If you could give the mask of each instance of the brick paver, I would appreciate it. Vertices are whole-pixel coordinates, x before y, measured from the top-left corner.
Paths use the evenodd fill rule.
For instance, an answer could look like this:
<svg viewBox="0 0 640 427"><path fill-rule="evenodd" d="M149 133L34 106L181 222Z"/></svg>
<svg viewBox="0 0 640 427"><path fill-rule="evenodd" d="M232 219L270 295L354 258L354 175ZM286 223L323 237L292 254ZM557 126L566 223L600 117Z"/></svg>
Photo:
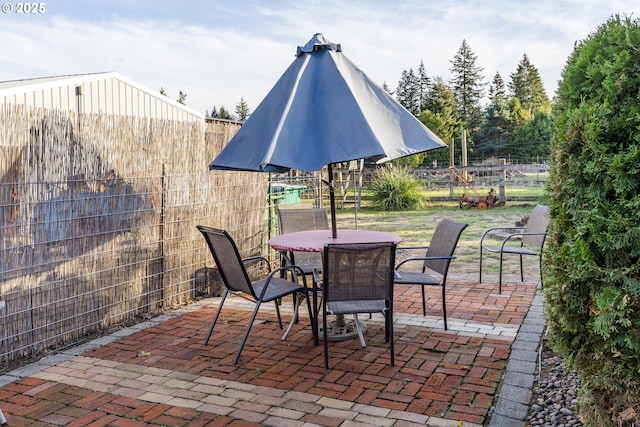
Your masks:
<svg viewBox="0 0 640 427"><path fill-rule="evenodd" d="M208 345L203 342L219 299L212 298L148 323L147 328L124 331L81 354L70 352L61 354L61 361L24 375L7 373L0 389L0 407L11 426L54 425L157 426L275 425L282 426L325 425L375 425L480 426L486 421L508 361L512 342L535 294L536 283L505 284L502 295L497 295L497 284L456 279L448 281L447 300L449 331L442 330L440 289L429 290L428 313L423 317L419 289L399 286L396 292L395 330L396 366L390 367L388 345L384 341L383 318L367 319L366 348L361 348L358 339L329 343L330 370L324 369L322 344L314 347L305 311L287 340L282 342L272 305L264 307L258 315L238 365L233 365L233 359L253 306L241 300L229 299ZM285 321L290 318L290 307L285 301L281 310Z"/></svg>

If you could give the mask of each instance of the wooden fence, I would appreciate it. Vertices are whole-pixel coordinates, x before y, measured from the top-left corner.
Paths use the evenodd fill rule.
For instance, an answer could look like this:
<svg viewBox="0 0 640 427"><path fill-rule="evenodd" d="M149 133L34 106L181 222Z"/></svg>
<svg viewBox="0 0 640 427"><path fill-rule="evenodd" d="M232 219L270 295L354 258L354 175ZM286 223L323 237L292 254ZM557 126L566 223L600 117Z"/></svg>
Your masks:
<svg viewBox="0 0 640 427"><path fill-rule="evenodd" d="M239 124L227 122L194 123L91 114L85 115L4 104L0 108L0 298L6 305L0 312L0 356L6 364L22 357L32 357L76 343L86 335L144 317L151 313L185 304L200 294L209 292L211 257L195 226L201 224L228 229L234 236L244 256L261 252L269 175L209 171L207 165L238 129Z"/></svg>

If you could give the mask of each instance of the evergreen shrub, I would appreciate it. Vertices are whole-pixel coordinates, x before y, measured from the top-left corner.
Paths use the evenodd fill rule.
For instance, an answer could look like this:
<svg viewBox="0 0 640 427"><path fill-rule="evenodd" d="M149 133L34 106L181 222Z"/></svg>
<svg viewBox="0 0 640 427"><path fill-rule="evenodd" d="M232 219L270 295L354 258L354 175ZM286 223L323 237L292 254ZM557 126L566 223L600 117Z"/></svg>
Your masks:
<svg viewBox="0 0 640 427"><path fill-rule="evenodd" d="M613 16L582 41L577 43L564 68L554 108L555 131L552 143L551 166L547 191L549 199L551 222L545 258L545 307L550 326L550 344L582 378L577 408L586 426L632 426L640 421L640 28L639 20L628 17Z"/></svg>

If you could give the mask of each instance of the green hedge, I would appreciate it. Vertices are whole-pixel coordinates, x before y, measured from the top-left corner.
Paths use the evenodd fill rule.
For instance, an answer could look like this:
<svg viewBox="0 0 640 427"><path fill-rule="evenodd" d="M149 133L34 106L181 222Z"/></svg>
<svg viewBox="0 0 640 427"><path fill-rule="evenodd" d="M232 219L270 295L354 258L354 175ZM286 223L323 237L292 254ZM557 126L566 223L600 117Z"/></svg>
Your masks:
<svg viewBox="0 0 640 427"><path fill-rule="evenodd" d="M632 426L640 420L640 111L640 28L638 20L627 17L613 16L577 45L566 63L558 90L554 115L556 128L552 146L552 163L547 190L550 203L551 226L545 258L545 300L547 316L550 322L550 342L553 347L582 378L578 408L586 426Z"/></svg>

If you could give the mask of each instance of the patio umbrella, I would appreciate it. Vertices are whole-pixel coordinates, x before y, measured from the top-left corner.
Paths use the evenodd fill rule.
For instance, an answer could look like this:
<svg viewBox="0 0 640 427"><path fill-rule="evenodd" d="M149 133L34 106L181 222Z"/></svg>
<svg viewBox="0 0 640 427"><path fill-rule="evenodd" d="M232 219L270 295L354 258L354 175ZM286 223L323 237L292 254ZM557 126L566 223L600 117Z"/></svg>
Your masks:
<svg viewBox="0 0 640 427"><path fill-rule="evenodd" d="M257 171L282 173L290 170L315 171L328 165L333 237L337 237L331 164L366 158L381 162L446 146L444 142L418 120L344 55L339 44L331 43L321 34L316 34L305 46L298 47L295 59L268 94L216 158L208 165L211 170Z"/></svg>

